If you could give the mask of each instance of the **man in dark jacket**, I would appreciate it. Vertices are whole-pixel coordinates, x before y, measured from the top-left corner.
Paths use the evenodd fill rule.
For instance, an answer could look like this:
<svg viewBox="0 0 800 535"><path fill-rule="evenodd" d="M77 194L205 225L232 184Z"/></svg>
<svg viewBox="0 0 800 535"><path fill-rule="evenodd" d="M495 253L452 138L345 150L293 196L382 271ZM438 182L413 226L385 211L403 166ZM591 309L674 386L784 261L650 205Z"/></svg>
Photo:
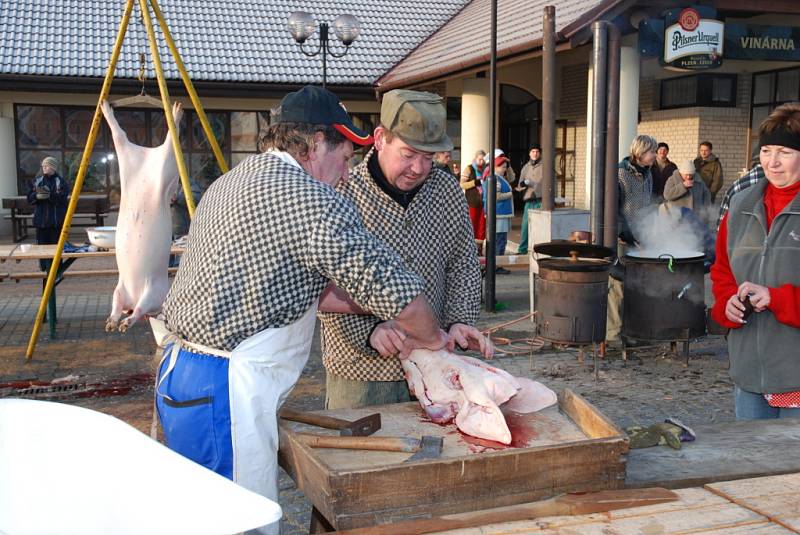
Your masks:
<svg viewBox="0 0 800 535"><path fill-rule="evenodd" d="M677 169L676 165L668 158L669 148L668 143L660 142L657 147L655 164L651 166L651 170L653 185L653 196L658 200L662 195L664 191L664 186L668 180Z"/></svg>
<svg viewBox="0 0 800 535"><path fill-rule="evenodd" d="M712 203L715 202L716 195L722 187L724 181L723 176L723 172L720 160L712 153L713 147L710 141L705 141L700 144L698 152L699 156L694 160L694 164L697 171L710 191Z"/></svg>
<svg viewBox="0 0 800 535"><path fill-rule="evenodd" d="M539 145L533 145L529 152L529 160L522 168L518 185L515 189L523 192L523 201L524 203L520 244L518 248L518 254L528 254L528 210L541 207L542 187L542 172L541 149Z"/></svg>
<svg viewBox="0 0 800 535"><path fill-rule="evenodd" d="M37 244L57 244L60 232L65 219L68 197L70 189L66 180L57 173L58 163L56 159L48 156L41 163L42 175L38 176L31 182L27 196L28 202L35 207L34 213L33 224L36 229L36 236Z"/></svg>

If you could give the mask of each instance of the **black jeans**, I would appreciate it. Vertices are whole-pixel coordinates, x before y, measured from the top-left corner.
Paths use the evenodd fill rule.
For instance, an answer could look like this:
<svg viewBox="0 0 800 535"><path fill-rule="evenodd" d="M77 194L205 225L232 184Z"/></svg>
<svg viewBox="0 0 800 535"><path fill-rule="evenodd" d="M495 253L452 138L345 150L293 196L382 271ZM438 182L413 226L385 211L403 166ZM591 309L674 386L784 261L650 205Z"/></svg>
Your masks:
<svg viewBox="0 0 800 535"><path fill-rule="evenodd" d="M61 229L56 227L44 228L40 228L36 227L36 240L38 245L49 244L57 244L59 239ZM49 269L49 262L44 260L40 260L40 270L47 272Z"/></svg>
<svg viewBox="0 0 800 535"><path fill-rule="evenodd" d="M60 233L60 228L53 227L47 228L40 228L36 227L36 240L37 244L57 244L59 239Z"/></svg>

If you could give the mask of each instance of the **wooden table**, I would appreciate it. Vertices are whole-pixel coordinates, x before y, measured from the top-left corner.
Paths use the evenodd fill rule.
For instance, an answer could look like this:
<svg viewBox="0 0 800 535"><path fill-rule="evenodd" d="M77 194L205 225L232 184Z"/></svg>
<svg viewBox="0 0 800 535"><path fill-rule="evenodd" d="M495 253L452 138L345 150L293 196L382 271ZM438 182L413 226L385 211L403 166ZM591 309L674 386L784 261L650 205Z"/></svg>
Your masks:
<svg viewBox="0 0 800 535"><path fill-rule="evenodd" d="M663 446L631 450L628 456L626 486L635 488L653 486L672 488L683 488L721 481L800 472L800 420L788 419L766 420L718 423L693 427L698 439L692 443L683 443L680 451Z"/></svg>
<svg viewBox="0 0 800 535"><path fill-rule="evenodd" d="M25 195L2 198L2 208L11 210L7 217L12 222L13 239L15 243L24 240L28 236L27 232L28 228L32 228L32 215L35 207L29 203ZM73 218L91 218L92 222L88 224L73 221L71 227L94 226L103 226L104 220L108 215L110 205L107 194L80 194Z"/></svg>
<svg viewBox="0 0 800 535"><path fill-rule="evenodd" d="M18 263L24 260L40 260L43 271L43 292L46 282L46 276L56 252L57 244L43 245L29 245L29 249L23 253L21 249L22 244L14 245L0 245L0 264L12 261ZM64 252L61 256L61 262L54 285L60 284L65 274L75 261L81 258L91 258L112 257L116 254L114 249L102 249L97 251L87 252ZM48 322L51 340L56 338L57 309L56 304L56 292L54 287L48 301ZM170 252L174 255L181 255L186 249L173 246ZM93 272L87 270L86 275L91 276ZM8 276L13 279L13 274Z"/></svg>
<svg viewBox="0 0 800 535"><path fill-rule="evenodd" d="M623 509L603 513L569 516L545 517L522 521L500 523L447 531L447 535L479 535L489 533L496 535L517 535L523 533L546 535L594 535L605 534L628 535L652 535L672 533L703 535L731 534L786 535L800 533L800 474L783 475L709 484L704 486L677 490L678 501L649 506Z"/></svg>
<svg viewBox="0 0 800 535"><path fill-rule="evenodd" d="M451 424L442 426L432 423L424 414L418 403L407 403L321 413L352 420L377 412L381 413L382 427L375 436L420 437L424 435L443 436L444 446L440 459L406 462L411 453L311 448L296 437L297 432L329 434L333 432L293 422L281 421L279 461L313 505L312 531L327 529L346 529L421 517L510 505L545 498L562 492L621 488L624 481L627 440L619 429L577 394L565 389L559 396L559 405L528 415L507 414L515 447L480 452L480 440L463 435Z"/></svg>

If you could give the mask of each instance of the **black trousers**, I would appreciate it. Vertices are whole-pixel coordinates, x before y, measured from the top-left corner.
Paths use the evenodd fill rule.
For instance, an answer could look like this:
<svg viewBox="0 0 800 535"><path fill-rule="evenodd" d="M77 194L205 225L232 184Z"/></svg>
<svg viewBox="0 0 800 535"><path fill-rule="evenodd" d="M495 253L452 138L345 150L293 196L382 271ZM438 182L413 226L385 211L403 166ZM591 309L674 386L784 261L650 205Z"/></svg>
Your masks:
<svg viewBox="0 0 800 535"><path fill-rule="evenodd" d="M49 228L40 228L36 227L36 238L37 244L57 244L60 234L60 228L53 227Z"/></svg>

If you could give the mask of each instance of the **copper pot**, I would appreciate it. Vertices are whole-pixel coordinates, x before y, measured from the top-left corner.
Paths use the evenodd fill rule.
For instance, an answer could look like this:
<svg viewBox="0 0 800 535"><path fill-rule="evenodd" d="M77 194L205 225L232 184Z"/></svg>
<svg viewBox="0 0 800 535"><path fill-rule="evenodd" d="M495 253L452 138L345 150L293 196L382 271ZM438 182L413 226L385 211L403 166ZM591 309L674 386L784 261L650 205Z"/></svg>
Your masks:
<svg viewBox="0 0 800 535"><path fill-rule="evenodd" d="M585 243L587 244L591 243L591 232L583 230L576 230L571 233L569 240L581 243Z"/></svg>

